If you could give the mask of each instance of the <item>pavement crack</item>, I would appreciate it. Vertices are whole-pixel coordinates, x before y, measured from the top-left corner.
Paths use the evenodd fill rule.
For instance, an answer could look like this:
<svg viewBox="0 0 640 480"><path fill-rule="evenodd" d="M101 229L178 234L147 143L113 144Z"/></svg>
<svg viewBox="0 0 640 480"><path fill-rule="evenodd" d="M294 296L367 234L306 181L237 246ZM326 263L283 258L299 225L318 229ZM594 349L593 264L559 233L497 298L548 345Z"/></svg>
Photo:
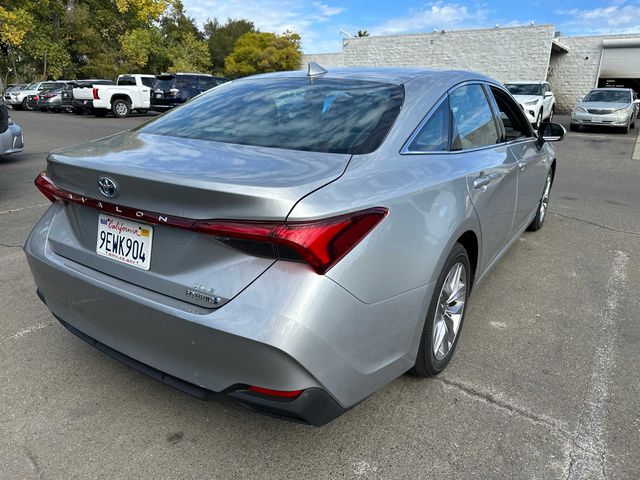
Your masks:
<svg viewBox="0 0 640 480"><path fill-rule="evenodd" d="M619 229L602 224L584 219L563 214L555 212L548 212L552 215L558 216L594 226L611 231L619 233L627 234L629 235L640 236L640 232L631 231L627 230Z"/></svg>
<svg viewBox="0 0 640 480"><path fill-rule="evenodd" d="M566 439L571 440L572 436L561 422L557 420L544 415L539 414L523 407L504 400L497 395L486 391L483 391L474 386L461 382L445 378L440 377L435 378L448 386L458 389L468 396L489 404L512 415L515 415L526 419L532 423L544 426L557 433Z"/></svg>
<svg viewBox="0 0 640 480"><path fill-rule="evenodd" d="M41 204L28 205L28 206L11 209L2 211L0 211L0 215L16 213L25 210L29 209L42 207L50 205L49 203L39 203Z"/></svg>
<svg viewBox="0 0 640 480"><path fill-rule="evenodd" d="M18 248L20 249L24 246L20 245L6 244L7 243L0 242L0 247L11 248Z"/></svg>

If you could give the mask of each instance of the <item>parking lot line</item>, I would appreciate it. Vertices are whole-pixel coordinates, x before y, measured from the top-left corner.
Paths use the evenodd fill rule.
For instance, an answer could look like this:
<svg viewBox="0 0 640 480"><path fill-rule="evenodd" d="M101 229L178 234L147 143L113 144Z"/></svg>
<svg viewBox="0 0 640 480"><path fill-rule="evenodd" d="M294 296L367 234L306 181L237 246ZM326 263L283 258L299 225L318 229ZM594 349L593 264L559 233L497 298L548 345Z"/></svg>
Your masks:
<svg viewBox="0 0 640 480"><path fill-rule="evenodd" d="M570 457L568 480L575 480L589 478L598 479L605 478L605 450L604 437L606 426L609 397L609 389L611 382L611 372L614 372L618 328L617 321L619 304L624 291L629 256L624 252L616 250L605 293L605 302L600 329L593 357L590 376Z"/></svg>
<svg viewBox="0 0 640 480"><path fill-rule="evenodd" d="M633 160L640 160L640 135L638 135L636 139L636 141L634 151L632 157Z"/></svg>
<svg viewBox="0 0 640 480"><path fill-rule="evenodd" d="M616 142L631 143L636 141L635 139L622 137L622 136L615 137L604 135L572 132L570 135L570 137L590 138L608 140L615 138Z"/></svg>

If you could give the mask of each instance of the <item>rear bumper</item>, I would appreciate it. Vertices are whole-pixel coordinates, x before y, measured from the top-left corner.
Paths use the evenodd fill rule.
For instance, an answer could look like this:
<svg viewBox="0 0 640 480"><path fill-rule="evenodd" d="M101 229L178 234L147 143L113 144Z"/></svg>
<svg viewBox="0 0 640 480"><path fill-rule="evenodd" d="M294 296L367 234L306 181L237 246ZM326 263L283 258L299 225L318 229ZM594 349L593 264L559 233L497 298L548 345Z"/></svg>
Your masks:
<svg viewBox="0 0 640 480"><path fill-rule="evenodd" d="M54 216L65 212L55 203L36 225L25 245L25 253L38 288L48 307L70 330L104 351L108 349L143 366L140 370L159 372L155 377L193 394L194 389L207 394L225 393L247 406L274 415L320 425L343 413L412 366L424 317L424 299L431 287L419 288L373 305L362 303L327 277L315 274L304 265L278 261L236 297L217 310L207 309L145 289L89 268L56 254L48 241L48 231ZM284 391L305 390L294 400L280 400L247 391L249 385Z"/></svg>
<svg viewBox="0 0 640 480"><path fill-rule="evenodd" d="M93 101L91 100L78 100L74 99L73 102L73 108L85 111L94 109L93 108Z"/></svg>
<svg viewBox="0 0 640 480"><path fill-rule="evenodd" d="M61 324L74 335L114 359L148 376L190 395L203 400L211 400L223 394L227 394L247 408L269 415L288 420L306 423L316 426L321 426L343 414L346 410L325 392L318 388L311 388L306 390L299 396L293 399L274 399L247 390L246 386L240 385L231 387L224 392L214 392L167 374L125 355L90 337L58 317ZM38 290L38 295L46 305L46 300Z"/></svg>

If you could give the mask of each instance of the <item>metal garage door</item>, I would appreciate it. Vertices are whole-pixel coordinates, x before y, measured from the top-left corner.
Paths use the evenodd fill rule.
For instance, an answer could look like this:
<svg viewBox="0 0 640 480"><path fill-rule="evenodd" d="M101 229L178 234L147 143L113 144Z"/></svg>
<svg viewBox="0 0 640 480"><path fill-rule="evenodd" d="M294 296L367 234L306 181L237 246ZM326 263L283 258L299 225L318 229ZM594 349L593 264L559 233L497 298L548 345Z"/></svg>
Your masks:
<svg viewBox="0 0 640 480"><path fill-rule="evenodd" d="M640 78L640 38L625 39L607 39L603 40L603 57L600 70L600 78L625 79L635 79Z"/></svg>

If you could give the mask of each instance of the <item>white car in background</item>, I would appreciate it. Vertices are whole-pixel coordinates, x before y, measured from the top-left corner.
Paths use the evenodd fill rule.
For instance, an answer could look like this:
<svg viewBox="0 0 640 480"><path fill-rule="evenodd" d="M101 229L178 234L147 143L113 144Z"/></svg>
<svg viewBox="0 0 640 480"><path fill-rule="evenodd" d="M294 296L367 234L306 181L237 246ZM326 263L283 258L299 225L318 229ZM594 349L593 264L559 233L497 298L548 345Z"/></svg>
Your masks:
<svg viewBox="0 0 640 480"><path fill-rule="evenodd" d="M124 74L117 77L116 85L95 84L90 88L73 88L73 97L83 109L91 111L97 116L103 116L110 112L117 118L125 118L134 110L140 113L146 113L150 108L151 90L156 80L155 75L141 74Z"/></svg>
<svg viewBox="0 0 640 480"><path fill-rule="evenodd" d="M19 90L13 90L4 94L4 99L7 105L11 105L14 110L33 110L36 104L28 102L28 97L31 96L36 95L45 90L51 90L64 87L67 82L63 80L57 81L44 81L34 82Z"/></svg>
<svg viewBox="0 0 640 480"><path fill-rule="evenodd" d="M521 105L528 119L537 131L541 123L546 120L550 122L553 118L555 111L555 97L551 90L549 83L542 81L516 81L506 83L505 86L508 90Z"/></svg>
<svg viewBox="0 0 640 480"><path fill-rule="evenodd" d="M23 136L21 128L11 120L6 104L2 98L0 99L0 156L22 151L23 147Z"/></svg>

